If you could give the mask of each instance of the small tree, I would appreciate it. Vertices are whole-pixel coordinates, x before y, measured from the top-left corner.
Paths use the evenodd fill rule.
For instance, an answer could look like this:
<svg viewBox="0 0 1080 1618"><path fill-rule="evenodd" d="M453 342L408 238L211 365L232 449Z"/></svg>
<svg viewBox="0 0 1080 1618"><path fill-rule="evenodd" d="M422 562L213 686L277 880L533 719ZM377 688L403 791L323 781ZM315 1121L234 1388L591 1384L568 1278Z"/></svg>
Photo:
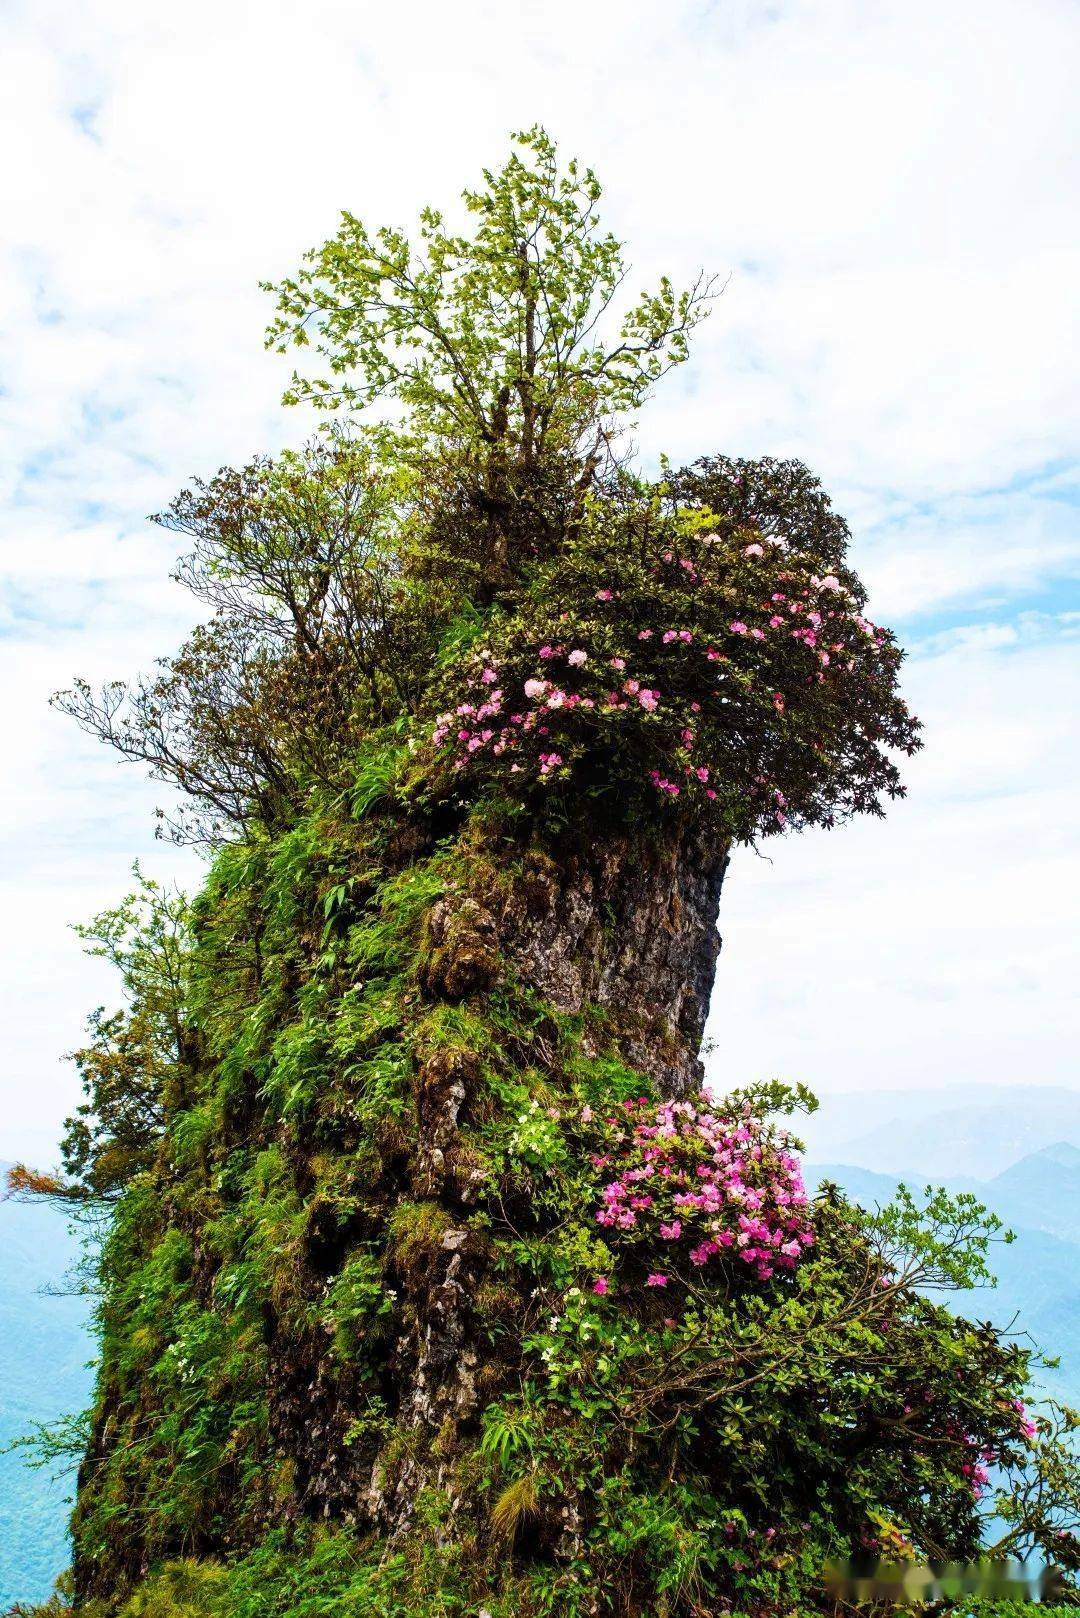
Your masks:
<svg viewBox="0 0 1080 1618"><path fill-rule="evenodd" d="M485 190L464 192L465 207L478 223L471 235L451 233L439 210L423 210L417 246L400 230L384 227L374 231L346 212L336 237L309 253L299 274L273 287L279 308L266 340L281 351L313 342L328 369L322 377L295 376L287 399L356 410L390 399L406 412L400 427L388 437L395 453L413 459L441 459L450 447L476 474L476 496L490 517L487 571L501 581L514 561L510 550L522 527L520 505L542 474L558 468L580 498L590 486L622 422L639 408L658 379L687 358L689 335L707 311L715 281L702 275L681 293L665 278L618 317L616 305L628 273L621 242L600 227L596 211L602 188L592 170L571 161L561 170L554 144L543 129L534 127L515 136L516 150L500 172L484 171Z"/></svg>

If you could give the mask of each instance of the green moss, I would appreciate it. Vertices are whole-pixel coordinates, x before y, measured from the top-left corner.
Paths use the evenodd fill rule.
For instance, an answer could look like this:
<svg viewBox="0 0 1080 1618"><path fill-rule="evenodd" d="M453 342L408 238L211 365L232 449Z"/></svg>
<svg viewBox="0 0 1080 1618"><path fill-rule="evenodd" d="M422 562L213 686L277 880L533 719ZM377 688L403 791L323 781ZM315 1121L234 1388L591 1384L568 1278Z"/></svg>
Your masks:
<svg viewBox="0 0 1080 1618"><path fill-rule="evenodd" d="M388 1225L389 1248L395 1263L407 1274L419 1276L423 1274L440 1252L444 1238L454 1225L452 1215L437 1202L402 1202L394 1210Z"/></svg>

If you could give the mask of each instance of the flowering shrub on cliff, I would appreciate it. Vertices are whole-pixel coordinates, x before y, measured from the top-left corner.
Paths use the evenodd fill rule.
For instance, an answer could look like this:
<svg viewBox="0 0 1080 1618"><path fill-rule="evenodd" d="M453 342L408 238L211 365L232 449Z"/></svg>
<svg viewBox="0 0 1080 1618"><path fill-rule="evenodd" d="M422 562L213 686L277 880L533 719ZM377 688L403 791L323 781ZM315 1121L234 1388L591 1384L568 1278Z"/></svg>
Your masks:
<svg viewBox="0 0 1080 1618"><path fill-rule="evenodd" d="M725 1264L748 1267L757 1280L768 1280L779 1270L792 1270L814 1240L800 1168L789 1137L756 1117L749 1101L730 1109L703 1092L695 1101L650 1103L647 1098L623 1103L622 1117L608 1116L609 1148L591 1155L593 1169L606 1178L595 1217L613 1247L635 1251L647 1269L644 1285L657 1288L693 1278L695 1272Z"/></svg>
<svg viewBox="0 0 1080 1618"><path fill-rule="evenodd" d="M835 558L835 548L763 531L733 514L735 501L760 473L747 465L718 489L720 510L662 499L639 487L622 507L595 501L580 534L568 539L553 562L541 565L514 604L489 618L479 642L455 645L444 670L440 709L428 734L460 785L498 780L516 793L560 787L700 812L728 835L751 838L865 811L880 813L883 799L903 793L892 753L915 751L919 727L895 689L902 655L891 634L865 616L865 594L856 576Z"/></svg>
<svg viewBox="0 0 1080 1618"><path fill-rule="evenodd" d="M61 705L111 746L181 789L196 817L177 832L225 842L191 908L124 903L85 934L123 972L127 1009L97 1020L81 1066L88 1097L66 1136L67 1182L24 1172L16 1185L111 1215L98 1263L99 1374L73 1527L75 1589L82 1618L391 1618L587 1618L821 1615L823 1558L903 1544L920 1556L974 1556L989 1466L1005 1480L992 1505L1012 1547L1080 1566L1080 1467L1041 1414L1035 1442L1021 1407L1031 1356L1002 1332L955 1317L928 1293L978 1284L995 1224L962 1195L863 1213L827 1186L808 1205L782 1118L809 1099L767 1084L723 1101L681 1096L695 1062L713 962L712 901L727 842L871 810L901 790L892 754L917 746L917 726L896 693L899 653L844 561L848 530L798 463L701 461L657 487L618 470L618 429L686 348L709 297L704 276L680 294L666 280L619 318L612 307L626 272L619 242L597 227L598 182L533 129L465 205L475 231L457 235L426 209L417 241L352 217L281 286L270 342L320 353L322 375L296 378L293 394L328 407L393 401L390 421L196 484L163 519L194 544L178 571L211 614L154 676L129 688L78 686ZM655 912L663 950L642 936Z"/></svg>

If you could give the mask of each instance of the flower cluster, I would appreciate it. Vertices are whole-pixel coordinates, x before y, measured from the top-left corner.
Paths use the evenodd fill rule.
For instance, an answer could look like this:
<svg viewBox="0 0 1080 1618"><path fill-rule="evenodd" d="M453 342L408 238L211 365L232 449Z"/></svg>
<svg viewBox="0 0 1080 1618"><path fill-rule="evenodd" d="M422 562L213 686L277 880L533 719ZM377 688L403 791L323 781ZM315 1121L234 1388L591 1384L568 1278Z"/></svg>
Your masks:
<svg viewBox="0 0 1080 1618"><path fill-rule="evenodd" d="M726 1112L704 1092L694 1101L654 1103L644 1099L622 1103L621 1114L604 1120L610 1144L591 1158L592 1167L605 1178L594 1218L613 1244L644 1247L648 1272L642 1284L659 1289L719 1261L747 1266L758 1280L769 1280L778 1270L793 1269L814 1240L800 1168L786 1135L767 1126L747 1105Z"/></svg>
<svg viewBox="0 0 1080 1618"><path fill-rule="evenodd" d="M552 787L569 778L709 814L734 836L762 836L793 823L830 823L841 813L879 809L881 797L902 791L889 749L915 750L918 727L894 689L901 654L890 635L866 617L856 576L776 537L753 540L753 530L703 532L696 514L684 512L644 542L590 528L539 577L515 610L490 626L487 640L446 669L443 705L428 735L461 782L498 778L520 790Z"/></svg>

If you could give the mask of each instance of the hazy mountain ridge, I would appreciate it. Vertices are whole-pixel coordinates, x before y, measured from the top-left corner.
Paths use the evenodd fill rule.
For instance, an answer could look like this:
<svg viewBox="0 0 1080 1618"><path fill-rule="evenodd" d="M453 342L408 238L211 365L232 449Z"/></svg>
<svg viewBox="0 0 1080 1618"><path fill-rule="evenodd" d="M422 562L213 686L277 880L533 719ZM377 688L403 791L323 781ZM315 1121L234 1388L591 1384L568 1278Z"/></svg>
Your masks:
<svg viewBox="0 0 1080 1618"><path fill-rule="evenodd" d="M1016 1242L997 1246L991 1256L999 1286L957 1296L955 1308L1005 1327L1016 1317L1016 1330L1033 1338L1045 1354L1061 1357L1061 1370L1047 1375L1048 1390L1079 1404L1080 1396L1080 1092L1061 1087L961 1085L899 1092L827 1095L801 1131L807 1144L807 1180L834 1179L858 1201L886 1201L902 1179L915 1191L930 1183L973 1192L1015 1232Z"/></svg>
<svg viewBox="0 0 1080 1618"><path fill-rule="evenodd" d="M899 1176L932 1178L937 1181L991 1180L1034 1153L1080 1142L1080 1091L1062 1087L957 1085L946 1087L872 1093L834 1093L821 1096L819 1111L799 1124L810 1160L841 1162Z"/></svg>
<svg viewBox="0 0 1080 1618"><path fill-rule="evenodd" d="M13 1601L42 1598L69 1559L66 1526L73 1480L53 1480L46 1472L27 1467L24 1452L1 1453L8 1446L35 1425L82 1409L90 1398L91 1374L87 1366L93 1350L88 1330L89 1306L85 1297L49 1294L44 1288L62 1289L80 1251L62 1213L52 1208L9 1201L0 1202L0 1611ZM7 1164L0 1164L0 1175L6 1175Z"/></svg>

